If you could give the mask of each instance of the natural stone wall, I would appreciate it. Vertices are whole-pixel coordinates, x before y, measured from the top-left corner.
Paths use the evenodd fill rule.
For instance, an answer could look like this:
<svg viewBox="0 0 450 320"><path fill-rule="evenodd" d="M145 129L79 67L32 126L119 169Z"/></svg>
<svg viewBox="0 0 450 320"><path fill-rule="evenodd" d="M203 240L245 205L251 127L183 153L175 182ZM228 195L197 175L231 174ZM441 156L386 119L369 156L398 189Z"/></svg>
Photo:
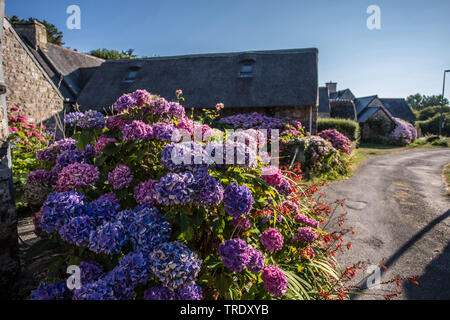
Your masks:
<svg viewBox="0 0 450 320"><path fill-rule="evenodd" d="M3 64L5 81L8 87L7 100L8 108L14 107L19 107L22 113L32 120L38 123L46 120L63 110L63 99L51 82L24 48L15 35L9 23L5 20L5 25L3 30L2 45Z"/></svg>
<svg viewBox="0 0 450 320"><path fill-rule="evenodd" d="M221 116L227 116L235 114L256 112L265 114L268 116L280 118L289 117L296 120L299 120L302 124L306 131L310 132L310 117L311 115L312 134L317 133L317 129L318 107L300 106L298 107L265 107L243 108L239 108L225 107L221 112Z"/></svg>

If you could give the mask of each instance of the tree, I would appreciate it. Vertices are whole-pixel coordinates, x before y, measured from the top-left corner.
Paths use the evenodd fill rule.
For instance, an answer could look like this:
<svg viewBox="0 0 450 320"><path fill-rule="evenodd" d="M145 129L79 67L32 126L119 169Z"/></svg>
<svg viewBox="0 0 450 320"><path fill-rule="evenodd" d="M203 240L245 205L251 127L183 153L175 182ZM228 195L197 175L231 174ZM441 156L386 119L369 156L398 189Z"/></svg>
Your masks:
<svg viewBox="0 0 450 320"><path fill-rule="evenodd" d="M45 20L42 21L38 19L30 17L28 20L21 19L14 15L15 16L12 16L10 20L12 25L14 26L18 23L29 22L35 20L41 23L46 27L47 35L47 41L54 44L59 45L64 45L63 38L63 33L57 29L55 25L50 23Z"/></svg>
<svg viewBox="0 0 450 320"><path fill-rule="evenodd" d="M408 96L406 100L408 104L412 109L417 110L421 110L427 107L441 105L442 103L442 95L432 95L428 96L417 93L418 94ZM444 105L448 105L449 103L448 99L444 98Z"/></svg>
<svg viewBox="0 0 450 320"><path fill-rule="evenodd" d="M138 56L134 55L133 56L134 49L129 49L125 51L120 52L116 50L111 50L104 48L103 49L99 49L93 50L90 51L89 54L106 60L129 59L135 58Z"/></svg>

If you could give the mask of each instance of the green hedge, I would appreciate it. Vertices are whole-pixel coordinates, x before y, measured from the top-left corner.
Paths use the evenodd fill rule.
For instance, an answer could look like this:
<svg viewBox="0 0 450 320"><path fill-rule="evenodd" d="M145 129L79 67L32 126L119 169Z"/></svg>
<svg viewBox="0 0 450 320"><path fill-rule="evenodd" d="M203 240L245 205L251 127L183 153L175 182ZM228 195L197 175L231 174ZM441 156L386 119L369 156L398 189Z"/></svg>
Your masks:
<svg viewBox="0 0 450 320"><path fill-rule="evenodd" d="M319 118L317 124L318 128L318 132L329 129L335 129L346 136L353 141L359 140L359 125L356 121L343 119L333 118Z"/></svg>
<svg viewBox="0 0 450 320"><path fill-rule="evenodd" d="M440 116L441 115L437 114L435 116L427 120L423 121L416 121L415 125L419 130L419 127L422 135L431 134L438 134L439 128L439 120ZM446 136L450 136L450 112L447 112L443 114L443 121L444 125L442 129L442 134Z"/></svg>
<svg viewBox="0 0 450 320"><path fill-rule="evenodd" d="M429 106L431 107L427 107L419 111L417 115L417 120L422 121L428 120L428 119L432 118L438 114L440 114L441 108L441 106ZM450 106L444 106L444 113L446 113L450 112Z"/></svg>

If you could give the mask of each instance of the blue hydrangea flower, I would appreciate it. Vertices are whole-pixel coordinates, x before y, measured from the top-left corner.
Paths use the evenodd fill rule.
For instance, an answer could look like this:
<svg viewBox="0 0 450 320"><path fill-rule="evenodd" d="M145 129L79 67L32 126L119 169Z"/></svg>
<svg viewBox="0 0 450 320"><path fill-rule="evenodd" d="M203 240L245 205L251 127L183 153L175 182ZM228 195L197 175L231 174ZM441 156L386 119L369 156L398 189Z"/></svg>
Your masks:
<svg viewBox="0 0 450 320"><path fill-rule="evenodd" d="M251 192L245 184L240 187L235 183L233 183L225 189L224 196L225 210L231 217L236 218L249 213L252 209L254 199Z"/></svg>
<svg viewBox="0 0 450 320"><path fill-rule="evenodd" d="M125 270L119 267L116 267L106 275L104 279L109 285L113 289L114 295L117 299L122 300L130 300L135 294L134 290L135 286L130 279L127 274Z"/></svg>
<svg viewBox="0 0 450 320"><path fill-rule="evenodd" d="M175 241L173 242L166 242L159 245L150 253L149 258L151 269L154 275L164 286L175 289L188 285L193 284L196 280L201 267L201 260L198 259L197 255L193 252L183 243L179 241Z"/></svg>
<svg viewBox="0 0 450 320"><path fill-rule="evenodd" d="M101 278L96 281L83 286L79 289L75 289L72 299L75 300L117 300L114 294L113 287L112 289L111 285L105 280Z"/></svg>
<svg viewBox="0 0 450 320"><path fill-rule="evenodd" d="M60 165L61 167L65 167L69 165L69 164L78 163L83 163L84 159L81 153L78 149L74 149L74 150L70 149L59 154L56 158L56 163Z"/></svg>
<svg viewBox="0 0 450 320"><path fill-rule="evenodd" d="M104 198L100 198L95 200L88 204L86 208L86 212L91 218L95 220L98 225L106 221L110 221L115 218L120 209L120 205L113 201Z"/></svg>
<svg viewBox="0 0 450 320"><path fill-rule="evenodd" d="M191 172L186 172L178 174L174 173L169 173L154 184L155 198L157 204L168 206L168 205L179 204L185 204L192 201L192 197L194 192L195 183L194 178Z"/></svg>
<svg viewBox="0 0 450 320"><path fill-rule="evenodd" d="M54 192L49 195L41 208L42 212L42 217L39 224L42 231L50 233L57 232L70 218L82 215L84 214L87 202L85 196L79 192L72 191L60 192Z"/></svg>
<svg viewBox="0 0 450 320"><path fill-rule="evenodd" d="M71 244L78 246L82 246L86 247L89 245L89 241L91 232L95 231L95 221L89 216L84 215L72 218L65 224L59 229L59 234L63 240Z"/></svg>
<svg viewBox="0 0 450 320"><path fill-rule="evenodd" d="M260 273L263 269L265 265L265 259L263 254L258 250L250 247L249 250L249 261L247 265L247 268L251 273L256 274Z"/></svg>
<svg viewBox="0 0 450 320"><path fill-rule="evenodd" d="M203 170L207 169L208 165L203 162L207 155L202 145L198 143L194 142L182 142L184 143L169 144L164 148L161 154L161 163L164 167L170 171L175 172L190 171L194 172L198 170Z"/></svg>
<svg viewBox="0 0 450 320"><path fill-rule="evenodd" d="M67 287L65 283L61 282L56 282L52 284L46 284L42 281L37 288L37 289L31 291L30 300L66 300L70 299L70 292Z"/></svg>
<svg viewBox="0 0 450 320"><path fill-rule="evenodd" d="M71 126L71 127L77 124L77 123L84 115L83 113L76 111L77 112L73 112L66 114L64 121L67 125Z"/></svg>
<svg viewBox="0 0 450 320"><path fill-rule="evenodd" d="M135 250L150 251L157 245L168 240L171 233L171 225L164 216L160 214L156 208L148 206L139 206L135 208L133 221L129 225L128 231L129 233L131 242Z"/></svg>
<svg viewBox="0 0 450 320"><path fill-rule="evenodd" d="M111 255L119 253L122 247L127 241L127 236L121 223L119 222L106 222L95 231L90 234L89 245L89 249L94 252L98 253L102 253L106 254Z"/></svg>
<svg viewBox="0 0 450 320"><path fill-rule="evenodd" d="M89 144L85 146L81 152L81 154L85 162L91 163L95 156L96 156L96 152L94 146L93 146Z"/></svg>
<svg viewBox="0 0 450 320"><path fill-rule="evenodd" d="M202 300L202 289L199 285L194 284L192 285L185 286L179 289L178 288L177 294L178 300Z"/></svg>
<svg viewBox="0 0 450 320"><path fill-rule="evenodd" d="M104 276L103 267L99 264L94 261L92 261L86 262L84 261L80 263L79 268L80 266L81 285L84 286L98 280L99 279L103 276Z"/></svg>
<svg viewBox="0 0 450 320"><path fill-rule="evenodd" d="M147 258L147 254L140 252L131 252L124 256L119 262L118 266L124 273L127 277L128 281L131 282L132 286L135 287L140 283L143 284L147 283L148 280L151 275L150 266L149 262Z"/></svg>
<svg viewBox="0 0 450 320"><path fill-rule="evenodd" d="M104 127L105 119L102 113L99 112L94 110L87 110L83 115L78 121L77 123L80 128L85 129L92 129L96 128L101 129Z"/></svg>
<svg viewBox="0 0 450 320"><path fill-rule="evenodd" d="M153 287L149 289L144 292L144 300L175 300L175 295L174 291L166 287L162 287L158 286L157 287Z"/></svg>

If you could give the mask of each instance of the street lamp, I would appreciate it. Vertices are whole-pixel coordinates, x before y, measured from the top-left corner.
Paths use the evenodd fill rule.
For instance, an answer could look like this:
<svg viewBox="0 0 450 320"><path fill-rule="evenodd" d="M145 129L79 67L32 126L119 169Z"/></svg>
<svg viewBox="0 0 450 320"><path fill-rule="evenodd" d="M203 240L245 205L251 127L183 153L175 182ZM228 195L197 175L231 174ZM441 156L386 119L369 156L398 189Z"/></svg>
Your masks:
<svg viewBox="0 0 450 320"><path fill-rule="evenodd" d="M440 116L439 127L439 136L441 136L442 132L443 120L443 116L444 102L445 96L444 98L445 88L445 79L446 73L450 72L450 70L446 70L444 71L443 82L442 99Z"/></svg>

